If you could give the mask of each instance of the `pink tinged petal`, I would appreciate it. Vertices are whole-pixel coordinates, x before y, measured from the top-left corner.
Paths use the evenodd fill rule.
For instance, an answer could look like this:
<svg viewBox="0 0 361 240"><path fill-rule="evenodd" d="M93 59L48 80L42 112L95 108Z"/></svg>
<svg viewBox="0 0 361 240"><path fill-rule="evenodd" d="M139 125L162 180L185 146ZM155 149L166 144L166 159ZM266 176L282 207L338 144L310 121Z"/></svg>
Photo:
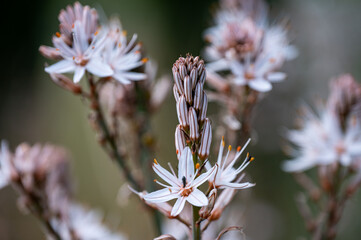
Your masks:
<svg viewBox="0 0 361 240"><path fill-rule="evenodd" d="M231 70L234 75L239 76L243 76L244 74L244 68L242 64L240 62L236 61L232 61L230 65Z"/></svg>
<svg viewBox="0 0 361 240"><path fill-rule="evenodd" d="M286 74L282 72L275 72L271 73L267 75L267 79L271 82L278 82L282 81L286 78Z"/></svg>
<svg viewBox="0 0 361 240"><path fill-rule="evenodd" d="M183 149L182 154L179 160L178 169L178 178L181 182L182 180L182 178L185 177L188 184L191 181L194 175L194 168L193 157L190 149L188 148L190 147L185 147L187 148Z"/></svg>
<svg viewBox="0 0 361 240"><path fill-rule="evenodd" d="M98 59L91 59L86 66L87 70L91 73L95 75L100 77L104 77L111 76L114 72L109 65L103 62Z"/></svg>
<svg viewBox="0 0 361 240"><path fill-rule="evenodd" d="M229 62L223 59L207 64L207 69L209 69L209 70L217 72L217 71L221 71L229 69Z"/></svg>
<svg viewBox="0 0 361 240"><path fill-rule="evenodd" d="M249 188L255 186L255 184L247 182L243 183L235 183L225 182L219 185L219 186L221 189L226 188L240 189L244 189Z"/></svg>
<svg viewBox="0 0 361 240"><path fill-rule="evenodd" d="M251 88L257 91L262 92L266 92L271 90L272 88L272 87L271 83L262 78L256 78L258 79L251 80L248 84Z"/></svg>
<svg viewBox="0 0 361 240"><path fill-rule="evenodd" d="M74 83L78 83L81 80L85 73L85 67L77 66L74 73L73 79Z"/></svg>
<svg viewBox="0 0 361 240"><path fill-rule="evenodd" d="M194 206L198 206L199 207L204 206L208 204L208 200L205 194L201 191L197 189L194 189L192 193L186 198L187 201Z"/></svg>
<svg viewBox="0 0 361 240"><path fill-rule="evenodd" d="M171 190L166 188L147 194L143 196L144 200L155 203L164 202L166 202L173 199L178 197L180 195L177 193L171 193Z"/></svg>
<svg viewBox="0 0 361 240"><path fill-rule="evenodd" d="M171 216L178 216L176 215L180 214L184 207L186 200L186 198L185 197L181 197L179 198L178 198L175 204L172 209L171 214Z"/></svg>
<svg viewBox="0 0 361 240"><path fill-rule="evenodd" d="M153 169L157 175L169 184L174 187L180 187L181 185L178 179L172 174L157 163L154 163L153 165Z"/></svg>
<svg viewBox="0 0 361 240"><path fill-rule="evenodd" d="M242 86L247 84L247 83L246 79L242 76L238 76L233 80L235 84L240 85Z"/></svg>
<svg viewBox="0 0 361 240"><path fill-rule="evenodd" d="M50 66L45 68L45 71L48 73L61 73L72 72L74 71L76 66L73 61L67 60L62 60Z"/></svg>
<svg viewBox="0 0 361 240"><path fill-rule="evenodd" d="M218 165L216 165L211 168L211 169L204 173L200 175L200 176L193 180L193 182L191 184L192 187L196 188L202 184L206 181L213 176L214 172L215 174L218 167Z"/></svg>

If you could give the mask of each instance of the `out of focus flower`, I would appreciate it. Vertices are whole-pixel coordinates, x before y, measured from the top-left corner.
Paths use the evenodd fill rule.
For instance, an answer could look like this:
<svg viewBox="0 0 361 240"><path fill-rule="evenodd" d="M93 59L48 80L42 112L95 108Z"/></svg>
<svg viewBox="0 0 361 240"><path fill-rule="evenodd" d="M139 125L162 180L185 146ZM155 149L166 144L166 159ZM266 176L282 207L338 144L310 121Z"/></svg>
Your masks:
<svg viewBox="0 0 361 240"><path fill-rule="evenodd" d="M114 72L112 75L113 78L124 84L128 84L132 81L144 80L148 76L144 73L136 72L131 70L139 67L143 65L147 62L147 58L142 58L141 50L141 44L137 43L137 36L138 35L134 34L128 43L126 32L123 30L119 20L117 19L111 19L109 26L109 35L106 41L105 47L103 53L103 58L108 65L112 68Z"/></svg>
<svg viewBox="0 0 361 240"><path fill-rule="evenodd" d="M153 169L168 185L163 184L157 181L157 183L165 188L151 193L144 196L144 200L155 203L164 202L177 198L177 200L172 210L171 215L176 217L183 209L186 201L195 206L204 206L208 204L208 200L204 193L196 188L209 179L214 173L218 166L214 167L197 177L198 171L194 172L194 166L192 154L188 147L182 151L182 154L179 160L178 169L178 178L172 168L172 173L171 173L159 165L155 159L153 166Z"/></svg>
<svg viewBox="0 0 361 240"><path fill-rule="evenodd" d="M339 163L346 167L353 165L354 161L361 158L361 120L357 112L353 111L360 102L361 96L361 87L351 78L343 76L331 83L331 91L327 106L320 109L319 116L306 107L302 119L303 125L301 129L297 130L292 130L288 132L287 136L289 140L296 148L292 148L291 155L295 158L287 162L283 165L285 171L303 171L317 165L327 165L335 163Z"/></svg>
<svg viewBox="0 0 361 240"><path fill-rule="evenodd" d="M53 43L60 53L60 54L63 59L57 63L45 68L45 71L49 73L59 73L74 72L73 82L78 83L84 75L86 70L98 77L104 77L112 75L113 71L108 64L103 61L100 54L104 47L106 42L107 32L103 30L99 32L94 32L91 42L88 41L85 29L86 26L81 21L75 21L73 31L72 29L73 39L72 46L67 45L61 35L59 34L53 37Z"/></svg>
<svg viewBox="0 0 361 240"><path fill-rule="evenodd" d="M249 188L255 186L255 184L247 182L242 183L234 182L238 175L248 166L250 162L254 160L248 153L243 163L237 168L233 167L237 160L241 155L249 143L250 139L245 144L242 149L239 147L233 158L229 159L231 151L231 146L228 147L227 155L223 158L223 153L225 145L224 139L222 138L221 142L217 161L218 169L215 175L215 178L210 180L210 184L214 185L215 187L223 189L228 188L242 189ZM211 169L211 165L207 161L206 168Z"/></svg>
<svg viewBox="0 0 361 240"><path fill-rule="evenodd" d="M286 35L286 31L284 27L276 26L270 26L266 23L267 11L262 1L256 1L260 6L256 8L246 7L241 4L236 4L231 8L224 5L217 13L215 20L216 25L205 31L205 38L210 44L206 49L206 55L209 61L208 70L213 72L228 71L232 73L231 81L237 85L246 85L255 90L261 92L266 92L272 89L272 82L282 81L287 75L278 71L285 61L292 59L296 56L296 51L294 47L290 45ZM242 3L247 1L238 1Z"/></svg>
<svg viewBox="0 0 361 240"><path fill-rule="evenodd" d="M12 170L11 163L11 154L8 148L8 146L6 142L4 141L1 142L0 157L0 189L7 185L8 185L11 180L11 174Z"/></svg>
<svg viewBox="0 0 361 240"><path fill-rule="evenodd" d="M72 203L69 209L69 213L67 219L62 219L62 221L52 221L52 224L57 231L64 240L78 239L85 240L101 239L112 240L122 240L127 238L119 233L113 232L109 229L102 223L103 217L101 213L97 211L84 209L84 207L78 204Z"/></svg>

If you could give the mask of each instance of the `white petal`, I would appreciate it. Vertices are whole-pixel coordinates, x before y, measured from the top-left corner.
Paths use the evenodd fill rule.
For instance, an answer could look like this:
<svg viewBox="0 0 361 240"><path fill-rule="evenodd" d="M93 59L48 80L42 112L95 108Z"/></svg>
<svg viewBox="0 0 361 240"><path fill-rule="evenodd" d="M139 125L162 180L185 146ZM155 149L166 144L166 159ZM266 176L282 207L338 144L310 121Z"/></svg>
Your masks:
<svg viewBox="0 0 361 240"><path fill-rule="evenodd" d="M77 66L75 70L75 72L73 78L74 83L77 83L81 80L84 75L85 71L85 67L79 66Z"/></svg>
<svg viewBox="0 0 361 240"><path fill-rule="evenodd" d="M177 216L183 209L186 201L185 197L182 197L178 198L175 204L172 209L171 214L171 216Z"/></svg>
<svg viewBox="0 0 361 240"><path fill-rule="evenodd" d="M190 147L185 147L187 148L184 148L181 154L181 156L179 160L178 169L178 179L182 181L182 178L185 177L187 182L190 182L192 179L194 175L194 166L193 157L190 149L188 148Z"/></svg>
<svg viewBox="0 0 361 240"><path fill-rule="evenodd" d="M193 191L186 199L189 203L195 206L202 207L200 206L204 206L208 204L208 200L204 193L201 191L197 189L194 189Z"/></svg>
<svg viewBox="0 0 361 240"><path fill-rule="evenodd" d="M129 84L132 82L130 81L123 76L123 73L114 73L112 77L118 81L123 84Z"/></svg>
<svg viewBox="0 0 361 240"><path fill-rule="evenodd" d="M45 68L45 71L48 73L61 73L72 72L74 71L76 66L74 62L70 60L62 60L50 66Z"/></svg>
<svg viewBox="0 0 361 240"><path fill-rule="evenodd" d="M91 73L95 75L100 77L104 77L111 76L114 72L109 65L103 62L96 58L97 59L91 59L87 65L86 66L87 70Z"/></svg>
<svg viewBox="0 0 361 240"><path fill-rule="evenodd" d="M182 185L179 182L179 181L175 176L165 169L160 165L158 163L154 163L153 165L153 169L159 177L160 177L165 181L172 186L176 187Z"/></svg>
<svg viewBox="0 0 361 240"><path fill-rule="evenodd" d="M258 79L251 80L248 84L251 88L257 91L262 92L266 92L271 90L272 88L272 87L271 83L262 78L258 78Z"/></svg>
<svg viewBox="0 0 361 240"><path fill-rule="evenodd" d="M344 166L349 166L351 163L352 159L350 155L346 153L345 153L341 155L340 160L341 164Z"/></svg>
<svg viewBox="0 0 361 240"><path fill-rule="evenodd" d="M144 199L147 201L155 203L161 202L165 202L178 197L180 195L177 193L171 193L170 189L165 188L145 195L144 194Z"/></svg>
<svg viewBox="0 0 361 240"><path fill-rule="evenodd" d="M229 69L230 65L229 67L229 62L223 59L220 59L220 60L207 64L206 68L211 71L216 71L214 72L221 71Z"/></svg>
<svg viewBox="0 0 361 240"><path fill-rule="evenodd" d="M293 160L284 162L282 167L284 171L289 172L298 172L306 170L316 165L316 162L313 160L308 159L304 159L300 158L300 159Z"/></svg>
<svg viewBox="0 0 361 240"><path fill-rule="evenodd" d="M219 185L219 186L221 189L226 188L243 189L249 188L255 186L255 184L247 182L243 183L235 183L225 182Z"/></svg>
<svg viewBox="0 0 361 240"><path fill-rule="evenodd" d="M200 176L193 180L192 184L191 182L192 187L196 188L197 187L204 183L206 181L213 176L213 175L216 171L218 167L217 163L216 165L206 172L200 175Z"/></svg>
<svg viewBox="0 0 361 240"><path fill-rule="evenodd" d="M267 75L267 79L271 82L278 82L282 81L286 78L286 74L282 72L275 72L271 73Z"/></svg>
<svg viewBox="0 0 361 240"><path fill-rule="evenodd" d="M143 73L131 72L124 72L122 75L126 78L130 80L136 81L138 80L142 80L146 79L147 75Z"/></svg>

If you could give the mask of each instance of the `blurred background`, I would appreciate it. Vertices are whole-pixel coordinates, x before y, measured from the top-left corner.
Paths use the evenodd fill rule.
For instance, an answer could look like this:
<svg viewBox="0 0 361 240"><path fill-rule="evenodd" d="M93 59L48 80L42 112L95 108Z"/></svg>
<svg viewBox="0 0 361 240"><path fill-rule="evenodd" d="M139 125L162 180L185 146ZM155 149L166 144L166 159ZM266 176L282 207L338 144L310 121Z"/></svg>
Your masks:
<svg viewBox="0 0 361 240"><path fill-rule="evenodd" d="M116 165L111 162L97 144L95 137L87 121L87 110L78 98L54 85L47 74L43 71L46 60L37 52L40 45L51 45L51 37L58 29L58 12L73 2L66 0L33 0L20 3L16 1L7 2L10 6L2 10L9 13L8 21L4 22L2 51L6 62L2 66L3 76L0 82L0 139L7 139L12 149L21 142L48 142L65 146L72 155L73 179L76 185L76 199L104 212L110 225L129 235L131 239L149 239L153 235L150 220L134 196L129 203L124 199L117 199L118 191L124 183ZM274 89L259 104L254 119L256 138L249 150L256 158L256 162L246 170L258 186L247 191L247 201L239 203L244 207L245 231L250 239L298 239L307 235L294 201L296 193L300 190L291 177L280 169L281 162L287 158L281 151L282 140L281 129L293 127L296 110L301 102L313 103L314 99L327 97L329 78L347 72L353 74L356 79L361 79L361 14L361 1L311 0L269 0L271 23L286 20L290 22L290 37L299 50L299 57L285 65L284 70L289 76L285 82L274 85ZM148 56L159 64L159 75L171 74L171 66L178 57L187 53L199 55L205 44L202 38L203 30L212 24L211 8L215 7L216 1L207 0L203 1L133 0L87 0L80 3L103 9L107 16L118 15L129 34L138 33L139 38L144 44ZM0 239L45 239L35 218L21 214L16 207L16 195L10 187L0 191ZM166 103L153 120L153 125L158 138L157 160L175 162L174 132L177 121L174 100L170 93ZM340 226L339 239L348 240L358 239L361 234L361 191L348 204ZM217 106L211 105L209 116L214 118ZM212 147L218 144L219 139L214 139Z"/></svg>

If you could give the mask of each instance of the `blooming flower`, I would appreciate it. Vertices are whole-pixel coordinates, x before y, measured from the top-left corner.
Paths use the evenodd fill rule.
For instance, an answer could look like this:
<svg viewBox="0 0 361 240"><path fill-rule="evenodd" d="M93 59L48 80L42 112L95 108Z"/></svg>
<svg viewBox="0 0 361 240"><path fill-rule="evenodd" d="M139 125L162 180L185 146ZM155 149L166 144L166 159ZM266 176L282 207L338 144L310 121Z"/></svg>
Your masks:
<svg viewBox="0 0 361 240"><path fill-rule="evenodd" d="M102 222L102 215L100 212L92 210L88 210L79 204L72 203L69 208L69 215L67 219L60 221L52 221L52 224L59 233L62 239L69 240L74 238L73 235L75 235L77 239L89 240L96 239L119 240L127 239L123 235L110 231Z"/></svg>
<svg viewBox="0 0 361 240"><path fill-rule="evenodd" d="M206 49L206 54L210 62L207 66L210 72L229 71L233 74L232 83L239 85L246 85L255 90L261 92L266 92L272 89L271 83L281 81L287 76L283 73L276 71L286 60L290 60L296 56L296 51L294 47L289 45L285 31L282 27L274 26L267 26L265 18L267 13L260 14L248 11L239 7L233 8L222 8L218 13L216 19L216 25L205 31L205 39L212 43ZM264 11L265 8L263 8L257 11Z"/></svg>
<svg viewBox="0 0 361 240"><path fill-rule="evenodd" d="M139 67L143 65L147 62L147 58L143 58L140 50L141 44L137 43L137 36L138 35L134 34L129 42L127 41L126 31L122 30L122 27L118 19L114 19L110 21L109 28L109 37L107 38L104 50L102 54L103 58L108 65L112 68L114 72L112 75L113 78L124 84L128 84L132 81L145 80L147 77L146 73L142 73L133 71L132 70Z"/></svg>
<svg viewBox="0 0 361 240"><path fill-rule="evenodd" d="M59 33L58 35L53 37L53 43L60 53L63 58L64 59L44 69L49 73L59 73L74 72L73 82L78 83L84 75L86 70L98 77L104 77L112 75L113 71L108 64L103 61L99 53L103 50L108 31L94 32L91 42L88 41L88 37L85 30L86 29L83 23L79 21L75 21L73 31L73 42L72 47L68 46Z"/></svg>
<svg viewBox="0 0 361 240"><path fill-rule="evenodd" d="M231 161L229 163L229 157L231 150L231 146L228 147L228 151L225 157L223 159L223 153L225 145L223 138L222 138L219 151L217 162L218 168L214 178L210 181L215 187L223 189L226 188L242 189L249 188L255 186L255 184L247 182L243 183L238 183L238 181L233 182L241 172L248 166L250 162L254 160L248 153L243 163L236 169L233 167L237 160L240 156L249 143L250 139L245 144L242 149L239 147L236 153ZM205 168L210 169L211 167L208 161Z"/></svg>
<svg viewBox="0 0 361 240"><path fill-rule="evenodd" d="M361 157L361 132L360 123L354 116L348 119L345 131L342 130L337 115L333 112L326 108L327 109L321 109L320 118L310 110L306 109L303 119L304 123L302 128L298 130L292 130L288 131L287 138L297 148L291 148L292 150L291 155L295 158L292 160L284 163L283 168L286 171L292 172L303 171L317 165L327 165L339 162L344 166L348 166L356 159Z"/></svg>
<svg viewBox="0 0 361 240"><path fill-rule="evenodd" d="M190 149L187 146L182 152L182 154L179 160L178 169L178 178L171 168L172 173L171 173L159 165L155 159L153 166L153 169L157 174L160 177L170 185L168 186L157 181L157 183L165 188L145 195L144 198L147 201L156 203L161 202L165 202L174 199L178 199L172 209L171 216L177 216L183 209L186 201L195 206L204 206L208 204L208 200L204 193L196 188L209 179L214 173L217 167L217 165L206 172L197 177L198 171L194 172L194 166L192 154Z"/></svg>

